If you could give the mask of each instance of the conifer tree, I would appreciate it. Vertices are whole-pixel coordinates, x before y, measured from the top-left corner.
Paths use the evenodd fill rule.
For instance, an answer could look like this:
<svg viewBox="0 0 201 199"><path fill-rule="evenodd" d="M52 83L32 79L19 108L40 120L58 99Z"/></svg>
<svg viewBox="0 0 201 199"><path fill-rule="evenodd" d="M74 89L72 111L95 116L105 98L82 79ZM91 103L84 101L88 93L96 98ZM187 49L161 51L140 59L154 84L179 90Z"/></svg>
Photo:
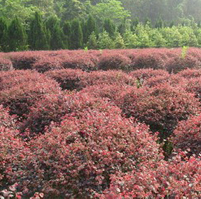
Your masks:
<svg viewBox="0 0 201 199"><path fill-rule="evenodd" d="M125 47L124 40L119 32L117 32L115 33L114 48L117 49L124 49Z"/></svg>
<svg viewBox="0 0 201 199"><path fill-rule="evenodd" d="M122 36L126 31L127 27L126 26L126 19L124 19L120 25L118 27L118 31Z"/></svg>
<svg viewBox="0 0 201 199"><path fill-rule="evenodd" d="M72 22L71 27L71 31L70 44L70 48L73 49L77 49L82 48L83 44L83 34L80 22L76 19L75 18Z"/></svg>
<svg viewBox="0 0 201 199"><path fill-rule="evenodd" d="M137 18L136 18L132 20L131 23L131 31L134 32L139 23L139 19Z"/></svg>
<svg viewBox="0 0 201 199"><path fill-rule="evenodd" d="M108 32L110 37L113 37L115 32L115 25L113 23L110 19L106 19L104 20L103 29L107 32Z"/></svg>
<svg viewBox="0 0 201 199"><path fill-rule="evenodd" d="M27 36L25 32L24 28L18 18L17 17L12 20L10 25L9 26L6 34L7 42L7 50L10 51L19 51L26 50L27 48Z"/></svg>
<svg viewBox="0 0 201 199"><path fill-rule="evenodd" d="M51 50L64 49L65 47L65 45L63 41L64 35L59 23L58 21L53 27L51 34L51 38L50 45Z"/></svg>
<svg viewBox="0 0 201 199"><path fill-rule="evenodd" d="M48 31L45 27L44 23L42 22L42 18L40 14L37 12L35 13L35 17L32 21L30 26L29 37L29 41L30 49L33 50L45 50L49 49L48 36Z"/></svg>
<svg viewBox="0 0 201 199"><path fill-rule="evenodd" d="M97 38L95 32L93 31L89 37L87 44L88 49L97 49L98 47Z"/></svg>
<svg viewBox="0 0 201 199"><path fill-rule="evenodd" d="M69 21L65 21L63 25L64 40L64 45L65 43L66 48L69 48L70 44L71 30L71 23Z"/></svg>
<svg viewBox="0 0 201 199"><path fill-rule="evenodd" d="M108 32L104 31L103 32L99 34L98 41L98 47L101 49L113 49L114 47L114 43L110 36L109 36Z"/></svg>
<svg viewBox="0 0 201 199"><path fill-rule="evenodd" d="M6 50L5 35L7 32L7 27L8 29L7 24L7 20L6 19L1 17L0 20L0 49L1 51L5 51Z"/></svg>
<svg viewBox="0 0 201 199"><path fill-rule="evenodd" d="M51 50L64 49L65 47L64 40L65 42L63 30L61 28L59 19L55 16L50 16L46 21L45 23L47 31L49 31L50 37L49 39L50 47Z"/></svg>
<svg viewBox="0 0 201 199"><path fill-rule="evenodd" d="M86 22L86 39L88 42L89 36L93 33L91 32L97 33L96 23L94 18L90 15L89 16Z"/></svg>

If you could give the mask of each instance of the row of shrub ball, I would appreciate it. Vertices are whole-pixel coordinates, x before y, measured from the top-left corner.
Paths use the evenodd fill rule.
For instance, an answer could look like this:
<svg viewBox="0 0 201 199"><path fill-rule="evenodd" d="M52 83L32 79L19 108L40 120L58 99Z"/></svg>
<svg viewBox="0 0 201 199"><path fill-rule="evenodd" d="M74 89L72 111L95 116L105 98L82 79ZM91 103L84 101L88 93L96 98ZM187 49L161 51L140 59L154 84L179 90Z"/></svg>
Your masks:
<svg viewBox="0 0 201 199"><path fill-rule="evenodd" d="M170 49L162 48L158 49L154 48L152 49L133 49L99 50L76 50L72 51L68 50L48 51L28 51L20 52L0 53L0 71L5 71L14 69L21 70L25 70L29 69L39 71L37 72L43 73L50 70L71 68L72 69L80 69L87 72L91 71L104 70L119 70L130 71L140 69L145 69L149 68L156 69L161 69L166 70L170 73L176 73L187 68L196 69L200 68L201 58L201 50L197 48L180 48Z"/></svg>
<svg viewBox="0 0 201 199"><path fill-rule="evenodd" d="M201 69L192 67L193 62L187 64L188 69L173 67L170 72L159 67L150 68L138 62L139 69L135 66L136 70L107 70L114 67L114 62L104 64L100 67L101 61L118 53L120 57L130 60L130 65L137 62L137 56L146 59L146 56L154 55L163 61L177 57L182 63L189 58L179 58L180 49L148 49L142 50L86 51L67 51L2 53L0 55L10 63L10 67L3 65L4 69L0 73L0 198L5 199L9 198L24 199L28 198L35 199L45 198L52 199L86 199L90 198L111 199L154 198L201 198L201 73ZM78 62L85 63L86 58L97 63L101 70L91 70L94 66L84 65L77 67ZM189 49L187 56L191 56L194 60L199 60L199 49ZM66 60L75 59L76 67L60 67ZM47 57L55 62L52 66L42 65L36 69L36 65L42 62L42 56L44 61L48 61ZM123 69L117 63L117 69Z"/></svg>

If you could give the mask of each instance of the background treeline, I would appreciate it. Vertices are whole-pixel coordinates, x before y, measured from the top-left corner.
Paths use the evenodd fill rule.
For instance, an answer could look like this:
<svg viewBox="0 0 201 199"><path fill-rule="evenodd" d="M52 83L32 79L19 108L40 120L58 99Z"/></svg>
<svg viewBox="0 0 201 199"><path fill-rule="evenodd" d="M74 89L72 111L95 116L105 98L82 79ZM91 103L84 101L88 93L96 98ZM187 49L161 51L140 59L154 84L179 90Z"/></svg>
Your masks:
<svg viewBox="0 0 201 199"><path fill-rule="evenodd" d="M201 25L200 21L201 17L201 0L178 0L174 1L170 0L120 0L60 0L56 1L52 0L40 0L36 2L32 0L2 0L0 3L0 13L2 17L0 19L0 50L6 52L10 51L33 50L81 49L100 49L135 48L158 47L171 47L190 46L201 47Z"/></svg>

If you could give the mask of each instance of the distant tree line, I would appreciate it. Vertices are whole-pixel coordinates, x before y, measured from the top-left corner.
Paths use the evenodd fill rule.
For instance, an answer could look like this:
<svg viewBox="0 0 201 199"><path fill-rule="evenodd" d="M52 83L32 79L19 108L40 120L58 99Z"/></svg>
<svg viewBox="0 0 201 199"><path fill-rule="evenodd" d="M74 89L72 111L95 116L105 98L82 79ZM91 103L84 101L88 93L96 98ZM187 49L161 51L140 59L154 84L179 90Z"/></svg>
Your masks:
<svg viewBox="0 0 201 199"><path fill-rule="evenodd" d="M158 47L173 47L190 46L201 47L201 25L192 21L191 23L185 24L184 23L175 25L173 22L169 24L160 19L153 26L149 20L143 23L136 19L132 20L124 19L117 25L112 20L107 18L100 22L90 15L84 20L77 19L67 20L63 22L55 15L49 17L44 20L39 12L35 12L34 17L30 20L28 24L23 22L17 17L16 17L10 21L5 18L0 18L0 50L7 52L11 51L34 50L46 50L69 49L112 49L135 48Z"/></svg>

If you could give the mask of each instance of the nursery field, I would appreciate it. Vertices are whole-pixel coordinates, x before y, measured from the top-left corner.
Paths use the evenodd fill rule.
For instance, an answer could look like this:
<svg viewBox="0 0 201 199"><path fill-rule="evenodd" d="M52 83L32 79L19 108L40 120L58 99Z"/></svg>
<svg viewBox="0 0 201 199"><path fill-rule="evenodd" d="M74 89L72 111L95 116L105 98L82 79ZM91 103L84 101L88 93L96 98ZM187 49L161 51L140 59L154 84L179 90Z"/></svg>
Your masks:
<svg viewBox="0 0 201 199"><path fill-rule="evenodd" d="M196 48L154 49L104 50L83 50L35 51L0 53L0 199L12 198L17 199L38 199L42 198L49 199L127 199L140 198L153 199L157 198L176 199L192 198L197 199L201 198L201 72L201 49Z"/></svg>

